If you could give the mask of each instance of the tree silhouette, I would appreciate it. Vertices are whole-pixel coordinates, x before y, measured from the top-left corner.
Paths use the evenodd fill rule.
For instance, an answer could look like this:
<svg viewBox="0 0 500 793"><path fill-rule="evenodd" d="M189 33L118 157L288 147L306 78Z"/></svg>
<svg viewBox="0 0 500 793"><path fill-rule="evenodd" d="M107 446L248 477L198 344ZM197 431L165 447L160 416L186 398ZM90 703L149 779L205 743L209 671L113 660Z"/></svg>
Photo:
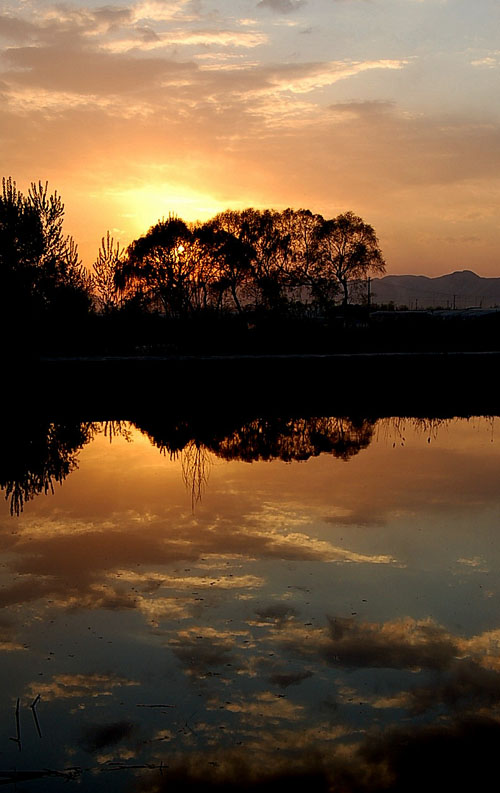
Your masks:
<svg viewBox="0 0 500 793"><path fill-rule="evenodd" d="M317 262L316 269L320 279L324 279L328 283L336 279L340 285L343 295L343 306L347 305L349 301L349 282L355 279L366 278L370 272L385 273L385 264L374 229L359 217L349 211L330 220L324 220L317 229L316 235L318 243Z"/></svg>
<svg viewBox="0 0 500 793"><path fill-rule="evenodd" d="M43 231L40 217L34 208L17 189L14 180L3 178L2 183L2 194L0 198L0 266L2 315L9 314L16 315L19 310L26 305L31 308L30 302L35 299L34 286L36 278L36 269L44 249Z"/></svg>
<svg viewBox="0 0 500 793"><path fill-rule="evenodd" d="M0 200L0 277L2 289L2 322L10 331L11 337L20 338L33 342L37 337L35 330L39 321L57 317L70 317L74 320L77 315L87 312L90 306L90 281L79 259L77 248L72 238L63 234L64 205L57 193L49 194L47 183L32 184L26 197L19 191L11 178L3 178Z"/></svg>
<svg viewBox="0 0 500 793"><path fill-rule="evenodd" d="M194 230L195 236L202 249L202 256L212 264L209 288L215 300L215 310L221 310L224 306L224 299L226 294L230 295L232 304L238 313L243 313L241 294L249 280L251 269L251 261L253 250L251 246L223 228L217 217Z"/></svg>
<svg viewBox="0 0 500 793"><path fill-rule="evenodd" d="M108 312L117 307L120 302L115 281L116 274L122 264L124 251L120 246L119 242L115 243L108 230L105 238L102 238L100 247L97 258L93 264L92 288L95 295L98 307L104 312Z"/></svg>
<svg viewBox="0 0 500 793"><path fill-rule="evenodd" d="M183 316L190 307L190 281L194 272L194 264L189 246L192 241L192 233L183 220L171 215L167 220L160 221L143 236L131 243L127 249L125 260L117 267L116 280L117 286L122 292L141 293L152 308L163 309L168 316Z"/></svg>

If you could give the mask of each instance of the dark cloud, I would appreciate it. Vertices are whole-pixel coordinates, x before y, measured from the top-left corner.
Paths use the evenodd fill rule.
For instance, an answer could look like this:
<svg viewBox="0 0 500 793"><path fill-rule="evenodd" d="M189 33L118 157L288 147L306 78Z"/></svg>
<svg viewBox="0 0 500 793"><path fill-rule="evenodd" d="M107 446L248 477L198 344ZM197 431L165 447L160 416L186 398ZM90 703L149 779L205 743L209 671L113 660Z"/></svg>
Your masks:
<svg viewBox="0 0 500 793"><path fill-rule="evenodd" d="M280 14L287 14L293 12L306 5L306 0L261 0L257 4L257 8L264 8Z"/></svg>

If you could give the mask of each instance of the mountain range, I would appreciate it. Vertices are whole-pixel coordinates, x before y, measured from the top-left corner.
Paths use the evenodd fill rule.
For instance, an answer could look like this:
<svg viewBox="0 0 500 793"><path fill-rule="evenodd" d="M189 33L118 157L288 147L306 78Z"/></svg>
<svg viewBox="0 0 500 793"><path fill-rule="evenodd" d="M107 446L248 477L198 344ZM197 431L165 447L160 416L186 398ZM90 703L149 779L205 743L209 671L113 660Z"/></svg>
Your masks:
<svg viewBox="0 0 500 793"><path fill-rule="evenodd" d="M475 307L488 308L500 306L500 278L483 278L468 269L437 277L409 275L390 275L379 278L373 278L371 282L372 304L383 305L393 303L395 307L405 306L409 309L441 308L462 309Z"/></svg>

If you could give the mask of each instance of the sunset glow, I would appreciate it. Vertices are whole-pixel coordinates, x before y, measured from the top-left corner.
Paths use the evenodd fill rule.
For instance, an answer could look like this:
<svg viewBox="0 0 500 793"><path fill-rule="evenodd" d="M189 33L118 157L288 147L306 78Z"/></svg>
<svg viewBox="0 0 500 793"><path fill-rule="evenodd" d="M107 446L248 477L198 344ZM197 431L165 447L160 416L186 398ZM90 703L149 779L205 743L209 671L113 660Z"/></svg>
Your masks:
<svg viewBox="0 0 500 793"><path fill-rule="evenodd" d="M170 212L188 221L204 220L227 208L303 207L330 217L351 209L376 228L389 272L437 275L466 267L484 276L499 276L500 117L498 99L500 9L497 0L296 0L125 0L121 3L78 0L59 5L45 0L10 0L0 15L0 133L3 175L11 175L23 191L31 181L46 180L66 201L66 230L76 238L85 264L90 266L107 228L124 246Z"/></svg>

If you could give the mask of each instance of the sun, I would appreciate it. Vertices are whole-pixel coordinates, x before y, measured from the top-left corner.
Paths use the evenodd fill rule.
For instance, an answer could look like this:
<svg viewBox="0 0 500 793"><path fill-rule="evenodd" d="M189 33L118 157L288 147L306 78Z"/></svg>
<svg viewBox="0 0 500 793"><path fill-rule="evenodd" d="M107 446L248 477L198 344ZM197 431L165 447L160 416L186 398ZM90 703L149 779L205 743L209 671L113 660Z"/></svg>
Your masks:
<svg viewBox="0 0 500 793"><path fill-rule="evenodd" d="M133 237L143 234L159 220L173 215L187 222L204 221L214 216L228 207L226 203L216 199L208 193L183 186L165 183L161 184L133 187L113 191L113 199L117 208L117 219L119 224L129 229Z"/></svg>

